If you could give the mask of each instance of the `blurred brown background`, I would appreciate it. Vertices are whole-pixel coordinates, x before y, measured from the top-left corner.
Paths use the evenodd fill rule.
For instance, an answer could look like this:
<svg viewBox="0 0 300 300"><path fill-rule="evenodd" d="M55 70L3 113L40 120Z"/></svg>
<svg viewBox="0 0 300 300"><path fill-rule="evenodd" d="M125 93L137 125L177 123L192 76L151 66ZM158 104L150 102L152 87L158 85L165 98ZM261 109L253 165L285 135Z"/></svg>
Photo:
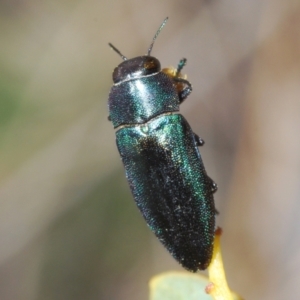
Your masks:
<svg viewBox="0 0 300 300"><path fill-rule="evenodd" d="M0 5L0 221L0 299L46 300L108 299L137 300L148 299L147 282L152 275L171 269L181 269L149 231L133 202L115 144L114 130L107 120L107 97L112 83L111 72L122 60L106 45L110 41L128 57L144 54L163 19L169 15L169 21L156 42L152 54L161 60L162 67L176 66L180 58L185 57L189 60L184 70L195 89L182 106L182 112L194 129L207 143L201 150L208 174L220 185L215 202L220 213L216 222L225 230L222 239L225 265L230 285L246 299L297 299L300 292L300 184L300 0L205 0L183 0L45 1L17 1L1 0Z"/></svg>

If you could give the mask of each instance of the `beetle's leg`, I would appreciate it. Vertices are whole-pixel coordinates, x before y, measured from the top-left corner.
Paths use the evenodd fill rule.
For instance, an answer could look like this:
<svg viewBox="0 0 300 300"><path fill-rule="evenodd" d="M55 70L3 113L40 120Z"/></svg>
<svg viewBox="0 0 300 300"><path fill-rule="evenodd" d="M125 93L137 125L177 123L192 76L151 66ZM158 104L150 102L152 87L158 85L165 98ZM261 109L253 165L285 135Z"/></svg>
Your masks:
<svg viewBox="0 0 300 300"><path fill-rule="evenodd" d="M186 58L182 58L179 62L177 68L176 73L173 79L175 81L183 84L187 86L179 92L178 97L179 95L180 104L186 99L191 92L192 91L192 87L190 83L185 79L178 77L181 75L180 73L187 61Z"/></svg>
<svg viewBox="0 0 300 300"><path fill-rule="evenodd" d="M196 145L198 146L202 146L206 143L205 142L202 138L197 135L198 134L192 133L194 134L194 138L196 142Z"/></svg>
<svg viewBox="0 0 300 300"><path fill-rule="evenodd" d="M110 115L107 117L108 121L111 121L111 116Z"/></svg>
<svg viewBox="0 0 300 300"><path fill-rule="evenodd" d="M196 143L197 146L203 146L205 144L204 140L197 135L198 134L193 133L194 135L194 136ZM208 176L207 177L211 185L211 189L212 193L215 193L217 191L218 187L216 183ZM218 210L216 208L214 213L219 214Z"/></svg>
<svg viewBox="0 0 300 300"><path fill-rule="evenodd" d="M216 183L208 176L207 176L209 181L211 185L211 189L212 193L215 193L218 189L218 187Z"/></svg>
<svg viewBox="0 0 300 300"><path fill-rule="evenodd" d="M172 79L176 82L181 83L186 85L187 86L178 93L180 104L185 100L192 91L192 86L189 81L186 80L182 78L175 77Z"/></svg>
<svg viewBox="0 0 300 300"><path fill-rule="evenodd" d="M177 68L177 70L175 75L176 79L179 75L179 74L185 65L187 60L185 59L187 58L182 58L179 62Z"/></svg>

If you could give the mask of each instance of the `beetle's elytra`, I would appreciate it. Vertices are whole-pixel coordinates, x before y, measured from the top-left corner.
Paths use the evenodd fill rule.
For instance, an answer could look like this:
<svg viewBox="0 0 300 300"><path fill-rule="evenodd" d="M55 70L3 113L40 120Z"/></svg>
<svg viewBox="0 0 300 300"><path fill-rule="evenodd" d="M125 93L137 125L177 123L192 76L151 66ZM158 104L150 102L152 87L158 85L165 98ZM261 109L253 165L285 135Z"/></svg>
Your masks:
<svg viewBox="0 0 300 300"><path fill-rule="evenodd" d="M206 173L198 147L204 144L203 140L194 133L185 118L179 114L179 106L192 90L191 84L180 73L186 62L185 58L181 60L176 70L170 69L161 69L159 60L150 55L154 42L167 20L166 18L157 32L149 49L147 55L128 59L117 50L114 46L110 45L124 60L113 72L113 78L114 84L110 91L108 103L109 109L109 117L116 131L117 146L125 168L126 176L136 203L148 225L162 243L179 263L186 269L194 272L207 268L210 262L212 254L215 225L215 209L213 195L217 188L215 183L210 179Z"/></svg>

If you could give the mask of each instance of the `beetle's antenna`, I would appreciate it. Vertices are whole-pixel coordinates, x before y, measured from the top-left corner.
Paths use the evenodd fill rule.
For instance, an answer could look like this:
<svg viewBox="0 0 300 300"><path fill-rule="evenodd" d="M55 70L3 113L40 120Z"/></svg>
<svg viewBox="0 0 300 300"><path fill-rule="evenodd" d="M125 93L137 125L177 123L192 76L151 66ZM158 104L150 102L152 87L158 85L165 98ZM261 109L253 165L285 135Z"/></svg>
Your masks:
<svg viewBox="0 0 300 300"><path fill-rule="evenodd" d="M109 42L109 46L118 54L119 54L124 61L128 59L114 46L110 43Z"/></svg>
<svg viewBox="0 0 300 300"><path fill-rule="evenodd" d="M148 52L147 56L150 56L150 54L152 50L154 43L157 37L160 33L162 29L165 25L168 19L168 17L166 18L165 19L157 31L148 50Z"/></svg>

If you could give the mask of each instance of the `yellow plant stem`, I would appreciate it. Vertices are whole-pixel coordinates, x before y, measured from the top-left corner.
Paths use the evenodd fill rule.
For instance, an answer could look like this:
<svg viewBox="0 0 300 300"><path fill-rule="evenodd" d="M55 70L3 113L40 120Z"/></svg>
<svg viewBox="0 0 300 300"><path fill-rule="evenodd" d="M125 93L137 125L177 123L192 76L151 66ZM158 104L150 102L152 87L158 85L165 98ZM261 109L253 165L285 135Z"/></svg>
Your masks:
<svg viewBox="0 0 300 300"><path fill-rule="evenodd" d="M211 262L208 268L209 280L211 283L206 288L206 292L212 296L216 300L233 300L231 291L228 286L225 274L223 263L220 246L220 237L222 232L220 228L218 228L215 234L213 254Z"/></svg>

